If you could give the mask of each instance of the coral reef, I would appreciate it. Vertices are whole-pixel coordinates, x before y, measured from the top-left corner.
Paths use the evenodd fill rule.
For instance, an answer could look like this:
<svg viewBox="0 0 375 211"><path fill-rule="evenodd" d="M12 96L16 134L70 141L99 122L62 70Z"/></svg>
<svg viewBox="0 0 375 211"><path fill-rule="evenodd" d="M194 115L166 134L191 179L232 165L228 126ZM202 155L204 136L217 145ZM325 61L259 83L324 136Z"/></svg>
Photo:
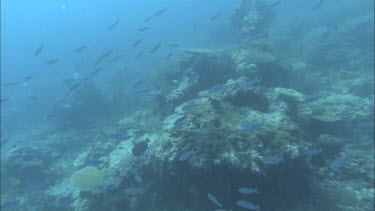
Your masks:
<svg viewBox="0 0 375 211"><path fill-rule="evenodd" d="M121 84L116 90L116 101L132 101L115 114L109 112L113 119L104 121L113 102L96 89L89 89L90 84L68 101L51 106L58 114L52 125L52 131L64 129L57 134L48 131L47 135L32 138L40 140L32 145L12 144L3 157L1 180L4 199L1 206L17 204L17 210L157 210L211 210L218 207L222 210L238 210L238 205L265 210L330 210L335 211L372 210L374 202L374 160L373 156L374 114L374 82L369 76L373 70L373 61L362 54L368 50L367 46L357 46L350 36L346 37L357 24L367 20L368 16L353 21L345 20L338 26L323 26L324 30L314 25L285 27L288 32L275 33L271 39L270 30L274 16L273 7L281 2L270 3L258 0L242 0L231 18L231 23L241 41L238 46L220 51L212 48L191 48L173 47L176 53L184 55L172 63L163 65L147 78L130 85ZM329 31L328 35L311 43L307 42L313 35ZM15 197L20 192L27 194L28 201ZM77 117L77 122L70 124L68 120ZM249 190L247 197L242 194L244 189Z"/></svg>

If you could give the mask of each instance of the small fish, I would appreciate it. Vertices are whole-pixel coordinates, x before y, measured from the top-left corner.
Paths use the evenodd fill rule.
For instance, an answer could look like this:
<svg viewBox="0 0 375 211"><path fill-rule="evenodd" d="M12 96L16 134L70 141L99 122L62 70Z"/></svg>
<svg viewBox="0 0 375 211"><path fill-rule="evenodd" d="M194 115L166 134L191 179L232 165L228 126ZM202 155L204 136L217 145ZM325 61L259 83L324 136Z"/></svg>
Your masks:
<svg viewBox="0 0 375 211"><path fill-rule="evenodd" d="M311 7L311 11L314 11L321 7L324 2L324 0L319 0L319 1L312 9Z"/></svg>
<svg viewBox="0 0 375 211"><path fill-rule="evenodd" d="M152 53L159 49L161 45L161 43L159 43L153 47L150 51L150 53Z"/></svg>
<svg viewBox="0 0 375 211"><path fill-rule="evenodd" d="M181 117L174 122L174 126L172 128L172 132L176 132L177 130L181 129L181 128L184 124L186 120L186 118L187 117L183 116Z"/></svg>
<svg viewBox="0 0 375 211"><path fill-rule="evenodd" d="M143 184L142 178L140 176L136 175L135 174L134 179L136 182L141 184L142 182Z"/></svg>
<svg viewBox="0 0 375 211"><path fill-rule="evenodd" d="M133 43L132 47L134 48L140 44L143 40L143 38L137 40Z"/></svg>
<svg viewBox="0 0 375 211"><path fill-rule="evenodd" d="M93 71L87 76L82 80L85 81L86 81L94 76L99 73L102 69L102 67L100 67L98 68Z"/></svg>
<svg viewBox="0 0 375 211"><path fill-rule="evenodd" d="M261 126L258 124L257 124L250 122L246 121L241 123L242 130L242 134L249 134L255 131L256 130L258 130Z"/></svg>
<svg viewBox="0 0 375 211"><path fill-rule="evenodd" d="M369 19L358 24L358 25L349 31L352 33L353 33L357 32L361 30L374 21L373 20L371 17L370 19Z"/></svg>
<svg viewBox="0 0 375 211"><path fill-rule="evenodd" d="M77 83L72 86L68 89L68 92L71 92L75 90L81 86L82 84L81 80L80 82Z"/></svg>
<svg viewBox="0 0 375 211"><path fill-rule="evenodd" d="M219 84L217 85L216 85L212 87L208 90L210 93L213 93L221 90L224 86L224 84Z"/></svg>
<svg viewBox="0 0 375 211"><path fill-rule="evenodd" d="M303 102L304 104L311 103L321 98L321 96L319 95L313 95L306 97Z"/></svg>
<svg viewBox="0 0 375 211"><path fill-rule="evenodd" d="M188 159L194 155L195 153L195 151L188 151L183 153L179 156L178 160L180 161L184 161Z"/></svg>
<svg viewBox="0 0 375 211"><path fill-rule="evenodd" d="M259 206L256 206L251 203L247 201L242 200L238 200L237 199L236 204L239 206L246 209L253 210L259 210Z"/></svg>
<svg viewBox="0 0 375 211"><path fill-rule="evenodd" d="M43 183L41 182L36 181L29 183L26 187L25 189L28 191L35 191L40 189L43 185Z"/></svg>
<svg viewBox="0 0 375 211"><path fill-rule="evenodd" d="M183 112L184 111L188 111L197 107L201 105L200 104L192 102L190 102L188 103L183 106L182 107Z"/></svg>
<svg viewBox="0 0 375 211"><path fill-rule="evenodd" d="M12 199L8 200L4 200L3 204L2 202L1 204L1 208L3 209L7 209L16 205L20 203L22 201L19 199Z"/></svg>
<svg viewBox="0 0 375 211"><path fill-rule="evenodd" d="M22 83L20 82L8 82L3 84L2 85L2 86L9 87L10 86L14 86Z"/></svg>
<svg viewBox="0 0 375 211"><path fill-rule="evenodd" d="M34 54L36 56L38 56L42 51L44 47L42 44L39 48L37 48Z"/></svg>
<svg viewBox="0 0 375 211"><path fill-rule="evenodd" d="M238 191L243 194L255 194L253 193L258 194L261 193L256 189L258 188L252 188L242 187L241 189L240 187Z"/></svg>
<svg viewBox="0 0 375 211"><path fill-rule="evenodd" d="M135 88L140 86L141 85L147 81L145 79L141 79L143 80L140 80L134 83L134 84L131 86Z"/></svg>
<svg viewBox="0 0 375 211"><path fill-rule="evenodd" d="M240 89L242 90L247 89L251 87L256 83L258 82L257 78L256 80L253 80L245 82L242 84L241 83Z"/></svg>
<svg viewBox="0 0 375 211"><path fill-rule="evenodd" d="M121 132L111 133L113 134L108 134L106 137L110 139L123 140L129 138L130 136L127 131L122 131L124 132L119 131Z"/></svg>
<svg viewBox="0 0 375 211"><path fill-rule="evenodd" d="M119 55L115 57L111 60L111 63L115 63L117 61L121 58L121 55Z"/></svg>
<svg viewBox="0 0 375 211"><path fill-rule="evenodd" d="M26 82L32 79L34 77L31 75L27 76L26 76L23 81Z"/></svg>
<svg viewBox="0 0 375 211"><path fill-rule="evenodd" d="M322 43L326 41L330 35L332 31L332 30L328 28L329 29L326 29L322 35L321 35L319 39L318 39L320 43Z"/></svg>
<svg viewBox="0 0 375 211"><path fill-rule="evenodd" d="M198 73L194 73L190 75L189 74L188 79L191 81L195 81L199 80L200 76Z"/></svg>
<svg viewBox="0 0 375 211"><path fill-rule="evenodd" d="M348 161L348 159L344 157L340 157L336 159L330 164L331 169L337 170L342 167L346 165Z"/></svg>
<svg viewBox="0 0 375 211"><path fill-rule="evenodd" d="M166 11L167 8L164 8L159 10L152 16L154 16L156 17L162 14Z"/></svg>
<svg viewBox="0 0 375 211"><path fill-rule="evenodd" d="M83 45L81 46L74 50L76 51L73 52L77 53L82 52L85 48L86 50L87 45Z"/></svg>
<svg viewBox="0 0 375 211"><path fill-rule="evenodd" d="M96 166L96 167L106 162L103 161L98 159L89 159L85 161L83 165L86 166Z"/></svg>
<svg viewBox="0 0 375 211"><path fill-rule="evenodd" d="M356 128L365 129L374 129L374 121L371 121L367 122L361 122L356 125L358 127Z"/></svg>
<svg viewBox="0 0 375 211"><path fill-rule="evenodd" d="M48 121L57 117L57 114L50 114L48 115L47 115L45 119L48 120Z"/></svg>
<svg viewBox="0 0 375 211"><path fill-rule="evenodd" d="M39 100L39 98L35 96L31 96L28 98L32 101L34 101L34 102Z"/></svg>
<svg viewBox="0 0 375 211"><path fill-rule="evenodd" d="M1 99L1 103L4 103L10 100L12 98L8 97L2 97Z"/></svg>
<svg viewBox="0 0 375 211"><path fill-rule="evenodd" d="M53 58L55 59L50 59L46 61L46 64L49 65L55 64L60 61L59 60L58 58Z"/></svg>
<svg viewBox="0 0 375 211"><path fill-rule="evenodd" d="M195 29L197 27L198 23L194 23L193 25L193 29Z"/></svg>
<svg viewBox="0 0 375 211"><path fill-rule="evenodd" d="M58 200L57 205L58 207L63 208L68 208L72 206L71 204L77 200L75 198L71 196L66 196L68 197L64 197Z"/></svg>
<svg viewBox="0 0 375 211"><path fill-rule="evenodd" d="M276 6L280 3L281 3L281 0L277 0L279 1L276 1L268 6L270 7L271 8L272 8Z"/></svg>
<svg viewBox="0 0 375 211"><path fill-rule="evenodd" d="M127 188L122 191L127 195L134 196L135 196L140 194L140 190L136 188Z"/></svg>
<svg viewBox="0 0 375 211"><path fill-rule="evenodd" d="M185 122L186 118L187 117L183 116L179 118L174 122L174 125L181 124L184 122Z"/></svg>
<svg viewBox="0 0 375 211"><path fill-rule="evenodd" d="M263 164L268 165L276 165L280 163L280 162L284 162L282 158L281 157L271 156L267 156L269 157L264 157L262 160Z"/></svg>
<svg viewBox="0 0 375 211"><path fill-rule="evenodd" d="M200 132L199 130L200 134L207 135L209 134L211 130L209 129L211 128L202 128L201 130L200 128Z"/></svg>
<svg viewBox="0 0 375 211"><path fill-rule="evenodd" d="M168 54L165 59L169 60L168 59L173 55L173 52L172 52Z"/></svg>
<svg viewBox="0 0 375 211"><path fill-rule="evenodd" d="M107 27L107 30L111 30L115 27L117 26L120 21L118 18L116 21Z"/></svg>
<svg viewBox="0 0 375 211"><path fill-rule="evenodd" d="M62 81L68 86L71 86L75 84L76 83L76 79L72 78L67 78Z"/></svg>
<svg viewBox="0 0 375 211"><path fill-rule="evenodd" d="M215 20L220 16L221 16L221 12L218 13L210 18L210 21L214 21Z"/></svg>
<svg viewBox="0 0 375 211"><path fill-rule="evenodd" d="M144 20L145 23L152 19L154 16L155 15L152 15L148 17Z"/></svg>
<svg viewBox="0 0 375 211"><path fill-rule="evenodd" d="M100 64L103 60L104 60L112 53L113 49L109 49L96 59L95 64L96 65Z"/></svg>
<svg viewBox="0 0 375 211"><path fill-rule="evenodd" d="M74 67L74 70L78 70L83 64L83 62L79 62L81 63L77 63Z"/></svg>
<svg viewBox="0 0 375 211"><path fill-rule="evenodd" d="M184 116L179 118L174 122L174 127L178 127L179 128L185 123L186 117Z"/></svg>
<svg viewBox="0 0 375 211"><path fill-rule="evenodd" d="M134 57L136 58L140 58L142 55L143 57L144 51L141 51L141 52L135 55Z"/></svg>
<svg viewBox="0 0 375 211"><path fill-rule="evenodd" d="M181 47L181 45L176 43L173 43L168 46L170 47Z"/></svg>
<svg viewBox="0 0 375 211"><path fill-rule="evenodd" d="M143 88L142 88L135 90L135 93L140 93L144 94L147 93L151 93L149 92L156 90L152 87L145 87Z"/></svg>
<svg viewBox="0 0 375 211"><path fill-rule="evenodd" d="M142 32L150 29L150 27L141 27L143 28L139 28L138 31L138 32Z"/></svg>
<svg viewBox="0 0 375 211"><path fill-rule="evenodd" d="M319 154L323 151L320 149L309 149L307 150L303 153L307 156L314 156Z"/></svg>
<svg viewBox="0 0 375 211"><path fill-rule="evenodd" d="M222 208L222 207L221 203L217 200L215 196L209 193L208 194L208 199L215 205L221 208Z"/></svg>

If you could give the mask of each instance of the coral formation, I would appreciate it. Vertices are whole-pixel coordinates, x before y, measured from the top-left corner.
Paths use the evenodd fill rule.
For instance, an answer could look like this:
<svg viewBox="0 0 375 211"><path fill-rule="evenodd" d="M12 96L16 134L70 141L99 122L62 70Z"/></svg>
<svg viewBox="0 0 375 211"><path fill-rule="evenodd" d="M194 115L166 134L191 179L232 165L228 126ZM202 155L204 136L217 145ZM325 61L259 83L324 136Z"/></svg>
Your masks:
<svg viewBox="0 0 375 211"><path fill-rule="evenodd" d="M77 171L71 175L70 180L72 184L75 187L83 191L91 191L97 188L105 182L105 178L107 174L107 173L106 169L104 169L100 170L95 167L91 166L87 166Z"/></svg>

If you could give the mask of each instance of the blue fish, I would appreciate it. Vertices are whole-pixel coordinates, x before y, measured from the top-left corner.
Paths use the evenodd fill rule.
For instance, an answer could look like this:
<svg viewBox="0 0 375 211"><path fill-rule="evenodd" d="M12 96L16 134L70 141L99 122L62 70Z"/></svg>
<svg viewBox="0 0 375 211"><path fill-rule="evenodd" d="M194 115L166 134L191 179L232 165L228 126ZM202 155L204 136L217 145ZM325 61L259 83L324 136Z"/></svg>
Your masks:
<svg viewBox="0 0 375 211"><path fill-rule="evenodd" d="M246 209L253 210L259 210L259 206L256 206L251 203L247 201L242 200L238 200L237 199L236 204L239 206Z"/></svg>
<svg viewBox="0 0 375 211"><path fill-rule="evenodd" d="M209 193L208 192L208 197L211 202L217 206L221 208L222 208L222 205L220 203L216 198L216 197Z"/></svg>
<svg viewBox="0 0 375 211"><path fill-rule="evenodd" d="M154 90L154 88L152 87L143 87L145 88L141 88L134 91L135 93L139 93L143 94L148 93Z"/></svg>
<svg viewBox="0 0 375 211"><path fill-rule="evenodd" d="M201 128L199 132L204 135L205 135L209 134L210 130L209 128L202 128L202 130Z"/></svg>
<svg viewBox="0 0 375 211"><path fill-rule="evenodd" d="M373 121L371 122L361 122L357 124L357 128L364 129L373 129L374 127L374 123Z"/></svg>
<svg viewBox="0 0 375 211"><path fill-rule="evenodd" d="M104 163L104 161L97 159L89 159L85 161L84 166L96 166L96 167Z"/></svg>
<svg viewBox="0 0 375 211"><path fill-rule="evenodd" d="M29 191L36 191L43 187L43 183L41 182L35 181L30 183L26 186L26 190Z"/></svg>
<svg viewBox="0 0 375 211"><path fill-rule="evenodd" d="M324 0L320 0L315 6L311 8L311 11L315 11L316 10L322 6L324 2Z"/></svg>
<svg viewBox="0 0 375 211"><path fill-rule="evenodd" d="M188 78L190 81L194 81L199 80L200 76L199 74L195 73L189 76L188 77Z"/></svg>
<svg viewBox="0 0 375 211"><path fill-rule="evenodd" d="M182 129L180 128L184 125L186 118L184 115L183 117L181 117L175 121L174 126L172 128L172 132L176 132L177 130Z"/></svg>
<svg viewBox="0 0 375 211"><path fill-rule="evenodd" d="M259 81L257 80L250 80L252 81L243 82L245 83L241 84L240 89L242 90L247 89L251 87L257 82Z"/></svg>
<svg viewBox="0 0 375 211"><path fill-rule="evenodd" d="M321 149L309 149L307 150L303 153L307 156L314 156L320 154L322 152Z"/></svg>
<svg viewBox="0 0 375 211"><path fill-rule="evenodd" d="M321 96L319 95L311 95L313 96L309 96L305 98L303 102L304 104L311 103L321 98Z"/></svg>
<svg viewBox="0 0 375 211"><path fill-rule="evenodd" d="M200 104L192 102L185 104L182 108L183 111L187 111L195 108L199 106L200 106Z"/></svg>
<svg viewBox="0 0 375 211"><path fill-rule="evenodd" d="M5 200L2 204L1 202L1 208L6 209L14 206L19 204L20 203L20 199L13 199L9 200Z"/></svg>
<svg viewBox="0 0 375 211"><path fill-rule="evenodd" d="M174 122L174 125L179 125L184 123L186 119L186 117L184 116L179 118Z"/></svg>
<svg viewBox="0 0 375 211"><path fill-rule="evenodd" d="M126 139L130 137L131 136L127 133L129 132L117 132L119 133L115 133L107 135L107 138L112 139L119 139L123 140L121 139Z"/></svg>
<svg viewBox="0 0 375 211"><path fill-rule="evenodd" d="M255 194L253 193L258 194L261 193L256 189L258 188L252 188L242 187L241 189L240 187L238 191L243 194Z"/></svg>
<svg viewBox="0 0 375 211"><path fill-rule="evenodd" d="M208 90L210 94L211 93L214 93L220 91L224 86L224 84L220 84L216 85L212 87Z"/></svg>
<svg viewBox="0 0 375 211"><path fill-rule="evenodd" d="M333 169L336 170L346 165L348 161L348 159L344 157L339 157L333 161L330 166L332 170Z"/></svg>
<svg viewBox="0 0 375 211"><path fill-rule="evenodd" d="M135 196L139 194L140 194L140 190L136 188L127 188L122 191L127 195L134 196Z"/></svg>
<svg viewBox="0 0 375 211"><path fill-rule="evenodd" d="M137 175L136 176L135 174L134 179L136 182L141 184L142 182L143 184L143 181L141 177Z"/></svg>
<svg viewBox="0 0 375 211"><path fill-rule="evenodd" d="M66 197L65 197L59 200L57 204L58 204L58 207L65 208L71 207L71 204L75 202L77 200L74 197L68 196Z"/></svg>
<svg viewBox="0 0 375 211"><path fill-rule="evenodd" d="M195 151L188 151L183 153L179 156L178 160L180 161L184 161L188 159L195 154Z"/></svg>
<svg viewBox="0 0 375 211"><path fill-rule="evenodd" d="M260 126L261 125L257 124L250 122L245 121L247 122L243 122L241 123L242 129L242 133L245 134L249 134L260 128Z"/></svg>
<svg viewBox="0 0 375 211"><path fill-rule="evenodd" d="M281 157L273 156L267 156L269 157L264 157L262 160L263 164L268 165L276 165L280 163L281 162L283 162L283 159Z"/></svg>

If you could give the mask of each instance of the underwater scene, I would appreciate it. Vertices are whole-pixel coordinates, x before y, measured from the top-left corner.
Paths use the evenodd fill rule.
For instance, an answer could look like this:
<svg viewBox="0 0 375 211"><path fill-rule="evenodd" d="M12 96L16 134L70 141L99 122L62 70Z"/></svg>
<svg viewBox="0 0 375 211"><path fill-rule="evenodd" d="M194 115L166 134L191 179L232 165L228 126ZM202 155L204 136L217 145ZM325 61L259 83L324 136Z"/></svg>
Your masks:
<svg viewBox="0 0 375 211"><path fill-rule="evenodd" d="M374 211L374 0L106 0L41 0L37 1L3 0L1 4L1 210L10 211L244 211Z"/></svg>

